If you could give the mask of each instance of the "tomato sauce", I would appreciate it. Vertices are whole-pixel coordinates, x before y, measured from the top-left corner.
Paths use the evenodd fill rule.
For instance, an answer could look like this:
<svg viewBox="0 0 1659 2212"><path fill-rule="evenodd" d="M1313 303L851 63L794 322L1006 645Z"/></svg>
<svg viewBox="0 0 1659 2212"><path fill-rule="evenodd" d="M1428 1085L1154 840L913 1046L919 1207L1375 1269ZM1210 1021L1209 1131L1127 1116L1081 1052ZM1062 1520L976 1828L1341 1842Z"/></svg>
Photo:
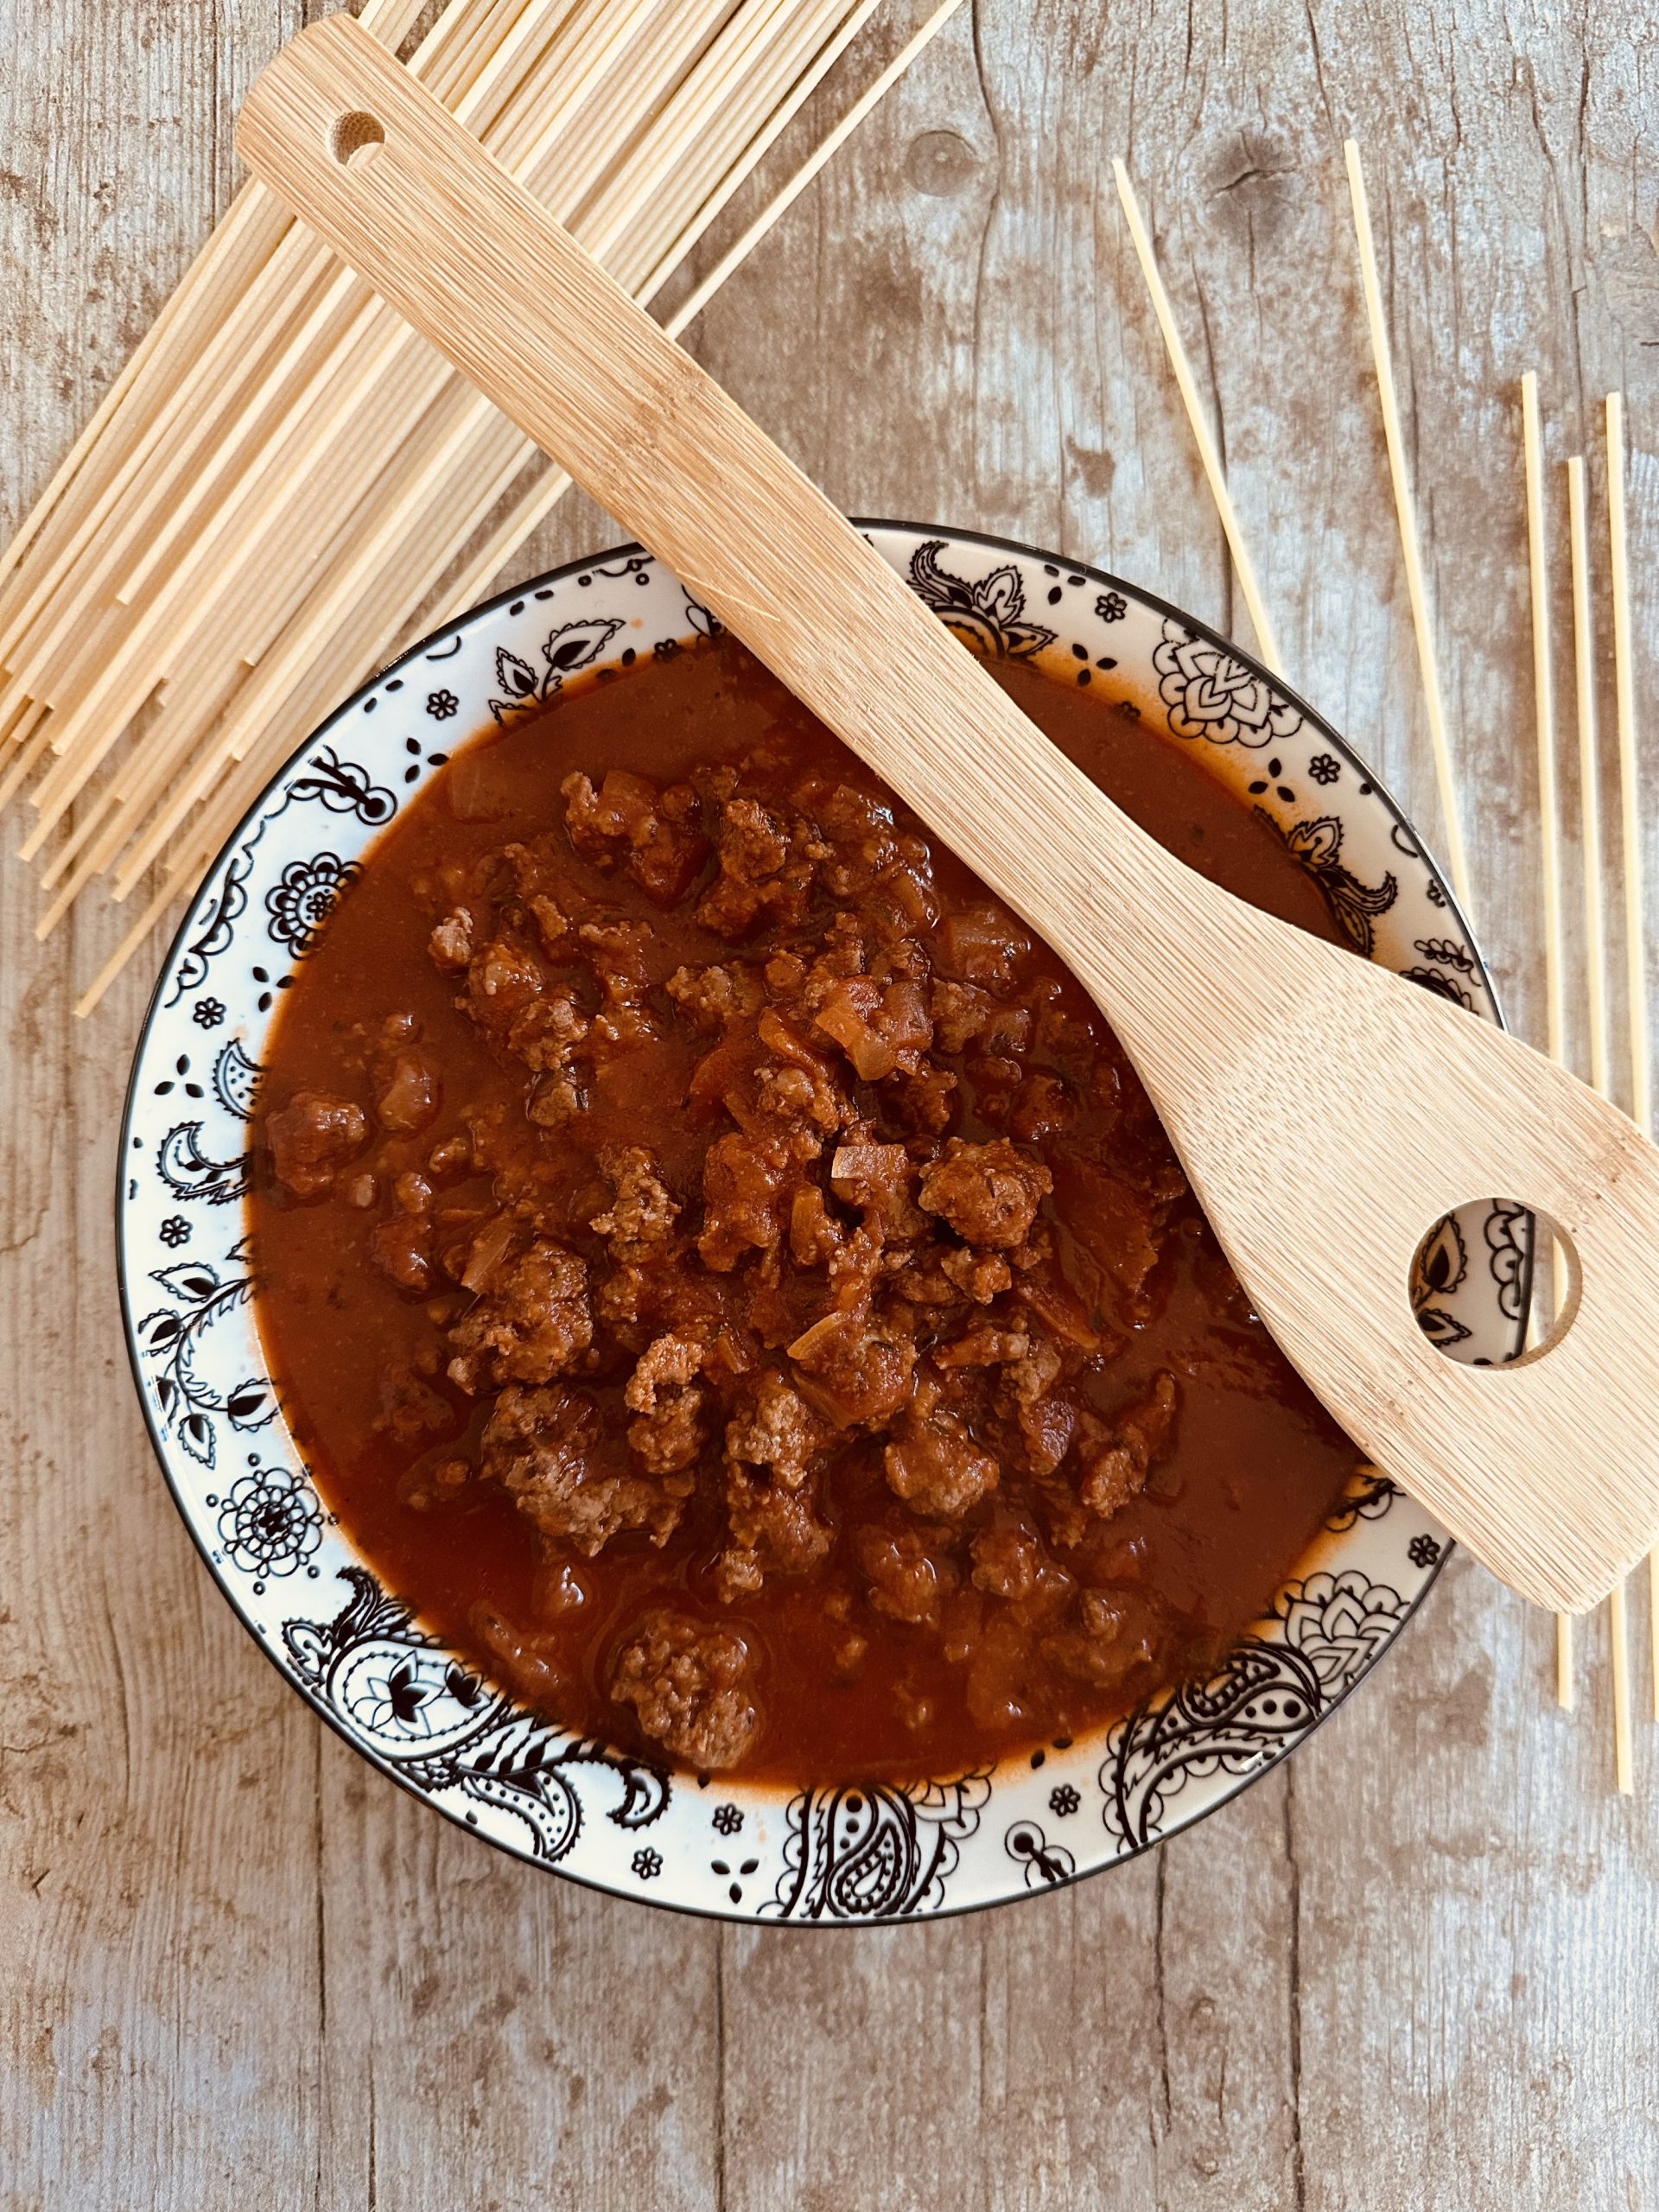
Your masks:
<svg viewBox="0 0 1659 2212"><path fill-rule="evenodd" d="M734 642L723 640L601 679L463 747L371 849L285 995L265 1065L251 1221L259 1325L289 1424L334 1510L387 1586L478 1665L566 1726L692 1769L825 1783L957 1770L1105 1725L1160 1684L1205 1669L1268 1605L1341 1495L1359 1457L1280 1356L1231 1275L1122 1049L1073 979L878 782ZM1319 892L1273 830L1123 702L1004 663L992 671L1052 740L1143 827L1205 874L1287 920L1339 943Z"/></svg>

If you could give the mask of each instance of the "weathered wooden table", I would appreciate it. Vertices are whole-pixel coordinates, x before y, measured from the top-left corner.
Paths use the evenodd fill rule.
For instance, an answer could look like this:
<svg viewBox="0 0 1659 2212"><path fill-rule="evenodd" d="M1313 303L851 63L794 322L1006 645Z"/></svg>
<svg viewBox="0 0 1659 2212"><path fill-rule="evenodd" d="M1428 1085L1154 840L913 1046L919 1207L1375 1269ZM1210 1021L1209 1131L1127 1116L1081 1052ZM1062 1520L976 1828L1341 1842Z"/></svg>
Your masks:
<svg viewBox="0 0 1659 2212"><path fill-rule="evenodd" d="M1290 1764L1198 1829L1119 1872L1008 1911L883 1934L727 1931L593 1896L485 1851L380 1781L300 1706L240 1631L195 1558L149 1455L120 1347L110 1242L112 1135L152 967L143 962L86 1027L68 1008L114 931L91 908L37 948L32 880L2 868L4 1144L0 1201L0 2203L68 2208L845 2207L1638 2207L1659 2202L1659 1860L1644 1605L1637 1606L1637 1795L1612 1794L1605 1618L1586 1631L1580 1715L1553 1707L1550 1625L1459 1560L1394 1657ZM1638 647L1649 784L1659 793L1658 46L1640 0L1548 9L1469 0L1182 7L1166 0L977 0L702 321L696 350L846 507L969 524L1087 555L1227 626L1229 573L1110 187L1118 150L1141 181L1293 674L1433 825L1435 804L1338 152L1350 128L1367 149L1485 938L1516 1021L1539 1034L1538 860L1516 379L1537 366L1559 456L1599 448L1599 395L1621 384L1630 397ZM232 116L251 76L300 20L300 0L0 0L0 526L21 515L232 190ZM523 569L604 542L610 526L573 502Z"/></svg>

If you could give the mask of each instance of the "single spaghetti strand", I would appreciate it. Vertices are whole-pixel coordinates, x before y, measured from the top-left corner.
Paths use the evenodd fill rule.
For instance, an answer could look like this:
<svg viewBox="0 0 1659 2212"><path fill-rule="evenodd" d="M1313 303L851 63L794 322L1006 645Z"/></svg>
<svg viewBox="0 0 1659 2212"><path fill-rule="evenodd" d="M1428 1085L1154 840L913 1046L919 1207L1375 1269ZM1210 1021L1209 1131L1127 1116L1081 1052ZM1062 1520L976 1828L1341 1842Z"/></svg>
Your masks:
<svg viewBox="0 0 1659 2212"><path fill-rule="evenodd" d="M1552 1060L1565 1065L1566 1032L1559 826L1559 780L1555 736L1542 440L1535 372L1529 371L1522 378L1523 447L1542 862L1548 1048ZM1573 1616L1564 1612L1555 1616L1556 1694L1560 1708L1571 1713L1576 1702Z"/></svg>
<svg viewBox="0 0 1659 2212"><path fill-rule="evenodd" d="M1624 443L1622 394L1610 393L1605 402L1610 554L1618 741L1623 820L1625 918L1633 1117L1646 1134L1653 1134L1654 1115L1645 953L1645 903L1641 824L1639 755L1635 710L1630 590L1628 562Z"/></svg>
<svg viewBox="0 0 1659 2212"><path fill-rule="evenodd" d="M1605 984L1606 945L1593 623L1592 610L1586 466L1582 456L1574 455L1567 462L1582 840L1591 1081L1604 1096L1611 1095L1611 1046Z"/></svg>
<svg viewBox="0 0 1659 2212"><path fill-rule="evenodd" d="M1593 626L1592 608L1586 467L1581 455L1567 460L1569 532L1580 792L1592 1081L1604 1096L1611 1096L1611 1056L1605 988L1605 938ZM1616 1784L1622 1794L1632 1792L1629 1644L1624 1585L1621 1579L1610 1595L1610 1610Z"/></svg>
<svg viewBox="0 0 1659 2212"><path fill-rule="evenodd" d="M1623 395L1612 391L1605 399L1605 435L1616 707L1624 849L1625 922L1633 1118L1647 1135L1655 1134L1645 945L1645 894L1641 823L1639 758L1636 721L1627 528ZM1648 1560L1654 1719L1659 1721L1659 1548Z"/></svg>
<svg viewBox="0 0 1659 2212"><path fill-rule="evenodd" d="M1275 676L1284 677L1283 664L1260 591L1255 568L1248 551L1218 453L1157 264L1154 251L1123 161L1115 156L1113 165L1120 200L1208 484L1227 539L1239 584L1255 631L1259 656Z"/></svg>
<svg viewBox="0 0 1659 2212"><path fill-rule="evenodd" d="M1548 1046L1551 1058L1564 1065L1566 1053L1565 976L1560 957L1562 907L1559 827L1559 785L1554 703L1553 653L1549 607L1545 478L1542 439L1535 373L1529 371L1522 378L1522 411L1535 693L1540 792L1545 934Z"/></svg>
<svg viewBox="0 0 1659 2212"><path fill-rule="evenodd" d="M1611 1647L1616 1786L1620 1793L1630 1796L1634 1791L1631 1730L1631 1694L1626 1579L1621 1578L1610 1592L1608 1599L1610 1637Z"/></svg>
<svg viewBox="0 0 1659 2212"><path fill-rule="evenodd" d="M17 696L0 715L0 750L10 745L21 742L32 726L41 702L34 700L27 694Z"/></svg>
<svg viewBox="0 0 1659 2212"><path fill-rule="evenodd" d="M1446 837L1449 868L1457 899L1467 912L1471 908L1471 889L1456 783L1452 762L1430 607L1408 476L1367 195L1357 141L1346 140L1344 153L1361 265L1362 279L1390 474L1432 747Z"/></svg>

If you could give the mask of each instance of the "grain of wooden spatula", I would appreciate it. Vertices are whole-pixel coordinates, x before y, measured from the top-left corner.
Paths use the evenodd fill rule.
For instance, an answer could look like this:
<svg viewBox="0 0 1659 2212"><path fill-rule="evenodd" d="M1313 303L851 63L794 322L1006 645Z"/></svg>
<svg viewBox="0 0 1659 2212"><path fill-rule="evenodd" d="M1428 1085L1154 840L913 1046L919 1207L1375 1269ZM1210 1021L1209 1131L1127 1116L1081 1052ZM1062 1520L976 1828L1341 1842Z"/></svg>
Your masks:
<svg viewBox="0 0 1659 2212"><path fill-rule="evenodd" d="M1248 907L1172 859L1076 770L743 413L365 32L338 15L294 40L252 87L237 134L247 165L676 574L1066 959L1129 1050L1233 1266L1284 1351L1357 1442L1526 1597L1573 1611L1601 1596L1659 1532L1659 1155L1626 1118L1526 1047L1422 990ZM1514 1366L1472 1370L1447 1361L1417 1329L1407 1294L1412 1256L1428 1226L1457 1205L1501 1193L1548 1216L1568 1250L1572 1286L1554 1342Z"/></svg>

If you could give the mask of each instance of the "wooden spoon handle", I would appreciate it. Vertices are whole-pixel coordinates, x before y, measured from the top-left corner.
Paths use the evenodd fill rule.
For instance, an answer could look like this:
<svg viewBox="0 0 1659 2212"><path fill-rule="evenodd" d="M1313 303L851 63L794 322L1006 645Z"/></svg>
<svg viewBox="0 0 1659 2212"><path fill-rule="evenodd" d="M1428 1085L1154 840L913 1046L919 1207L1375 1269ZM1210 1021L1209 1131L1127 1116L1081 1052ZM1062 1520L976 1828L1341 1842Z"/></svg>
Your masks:
<svg viewBox="0 0 1659 2212"><path fill-rule="evenodd" d="M808 705L921 812L1023 918L1056 942L1064 896L1031 913L1027 887L1079 864L1074 893L1096 870L1087 851L1056 849L1055 822L1084 818L1138 878L1161 879L1166 858L1038 730L804 474L572 238L353 19L340 15L296 37L261 77L243 108L237 140L245 162L610 512L639 537ZM385 137L342 163L332 153L342 115L372 112Z"/></svg>
<svg viewBox="0 0 1659 2212"><path fill-rule="evenodd" d="M1281 1344L1351 1435L1525 1595L1569 1610L1592 1601L1654 1541L1659 1517L1659 1155L1618 1113L1511 1039L1408 984L1247 907L1169 857L1071 766L748 419L351 18L335 16L293 41L257 82L242 111L238 143L248 165L676 573L1059 951L1098 999L1132 1054L1231 1262ZM1502 1193L1546 1211L1581 1262L1563 1340L1535 1360L1485 1375L1446 1361L1418 1331L1405 1294L1413 1250L1440 1214Z"/></svg>

